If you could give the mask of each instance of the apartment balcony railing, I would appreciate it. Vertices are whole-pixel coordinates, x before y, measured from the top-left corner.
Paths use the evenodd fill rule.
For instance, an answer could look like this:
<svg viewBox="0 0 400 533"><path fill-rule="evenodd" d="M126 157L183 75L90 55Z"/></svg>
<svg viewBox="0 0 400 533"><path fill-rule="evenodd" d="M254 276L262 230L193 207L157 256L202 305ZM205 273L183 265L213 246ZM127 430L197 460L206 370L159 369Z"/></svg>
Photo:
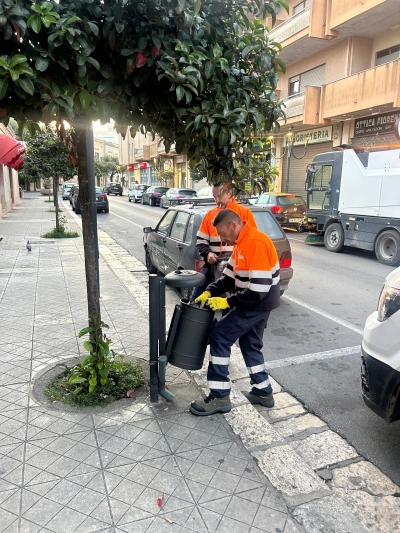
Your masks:
<svg viewBox="0 0 400 533"><path fill-rule="evenodd" d="M328 119L342 115L350 114L359 111L368 110L377 106L385 106L400 107L400 59L387 63L361 72L357 74L344 78L323 86L322 91L323 106L322 111L324 119Z"/></svg>
<svg viewBox="0 0 400 533"><path fill-rule="evenodd" d="M289 18L274 29L269 33L269 38L277 42L281 43L310 26L310 6L303 11Z"/></svg>
<svg viewBox="0 0 400 533"><path fill-rule="evenodd" d="M282 99L282 100L286 107L282 109L284 109L287 119L300 115L303 115L304 110L305 96L305 92L300 93Z"/></svg>

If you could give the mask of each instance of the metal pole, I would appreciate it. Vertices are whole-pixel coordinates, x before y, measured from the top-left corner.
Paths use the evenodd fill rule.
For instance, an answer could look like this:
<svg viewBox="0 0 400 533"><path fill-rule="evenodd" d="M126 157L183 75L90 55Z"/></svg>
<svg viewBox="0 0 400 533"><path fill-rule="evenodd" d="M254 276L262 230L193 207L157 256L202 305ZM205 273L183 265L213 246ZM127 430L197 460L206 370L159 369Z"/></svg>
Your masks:
<svg viewBox="0 0 400 533"><path fill-rule="evenodd" d="M159 344L159 320L160 314L159 310L160 306L160 286L157 274L151 274L149 277L149 346L150 384L150 401L156 403L158 400L158 390L159 386L158 377L158 366Z"/></svg>
<svg viewBox="0 0 400 533"><path fill-rule="evenodd" d="M95 266L97 274L98 290L100 296L99 258L98 234L97 225L97 209L96 204L95 181L94 151L94 146L93 127L91 123L86 133L87 168L89 192L90 211L90 215L94 238L95 258Z"/></svg>
<svg viewBox="0 0 400 533"><path fill-rule="evenodd" d="M159 286L159 355L165 355L166 349L166 304L165 297L166 299L165 290L165 279L160 277L158 280Z"/></svg>
<svg viewBox="0 0 400 533"><path fill-rule="evenodd" d="M286 174L285 193L289 192L289 181L290 163L291 152L291 148L289 145L287 152L287 157Z"/></svg>

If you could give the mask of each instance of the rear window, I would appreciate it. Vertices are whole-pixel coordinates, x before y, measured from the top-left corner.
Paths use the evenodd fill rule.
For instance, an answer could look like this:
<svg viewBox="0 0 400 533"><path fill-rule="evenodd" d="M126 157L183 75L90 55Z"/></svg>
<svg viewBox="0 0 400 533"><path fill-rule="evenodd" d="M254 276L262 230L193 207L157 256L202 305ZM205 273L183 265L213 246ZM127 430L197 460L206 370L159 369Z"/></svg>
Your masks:
<svg viewBox="0 0 400 533"><path fill-rule="evenodd" d="M155 187L154 190L158 192L165 192L169 190L169 188L165 187Z"/></svg>
<svg viewBox="0 0 400 533"><path fill-rule="evenodd" d="M119 186L122 184L119 182L112 182L108 185L111 186Z"/></svg>
<svg viewBox="0 0 400 533"><path fill-rule="evenodd" d="M64 189L69 189L73 187L73 184L64 184Z"/></svg>
<svg viewBox="0 0 400 533"><path fill-rule="evenodd" d="M95 189L96 193L102 193L103 191L103 189L99 187L96 187Z"/></svg>
<svg viewBox="0 0 400 533"><path fill-rule="evenodd" d="M196 194L196 192L195 190L181 189L183 190L179 190L178 193L180 195L192 195Z"/></svg>
<svg viewBox="0 0 400 533"><path fill-rule="evenodd" d="M284 196L280 197L277 197L277 204L281 206L294 205L305 205L305 203L304 199L300 196L293 196L295 197L289 196Z"/></svg>
<svg viewBox="0 0 400 533"><path fill-rule="evenodd" d="M265 210L266 211L253 211L254 216L257 224L258 229L266 234L273 240L280 239L284 238L284 235L279 225L273 216L270 212Z"/></svg>
<svg viewBox="0 0 400 533"><path fill-rule="evenodd" d="M144 185L137 185L136 187L136 191L137 190L143 191L147 189L145 188L148 188L148 186Z"/></svg>

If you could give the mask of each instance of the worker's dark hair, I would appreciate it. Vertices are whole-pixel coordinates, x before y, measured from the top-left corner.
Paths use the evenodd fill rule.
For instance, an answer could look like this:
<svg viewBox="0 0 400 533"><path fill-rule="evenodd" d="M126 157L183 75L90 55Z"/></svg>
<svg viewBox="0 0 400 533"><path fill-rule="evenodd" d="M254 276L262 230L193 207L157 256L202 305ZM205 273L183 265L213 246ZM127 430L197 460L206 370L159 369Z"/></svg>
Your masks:
<svg viewBox="0 0 400 533"><path fill-rule="evenodd" d="M230 209L223 209L217 214L212 223L215 228L218 224L223 224L227 225L231 223L233 221L237 223L238 223L242 222L238 214L232 210Z"/></svg>

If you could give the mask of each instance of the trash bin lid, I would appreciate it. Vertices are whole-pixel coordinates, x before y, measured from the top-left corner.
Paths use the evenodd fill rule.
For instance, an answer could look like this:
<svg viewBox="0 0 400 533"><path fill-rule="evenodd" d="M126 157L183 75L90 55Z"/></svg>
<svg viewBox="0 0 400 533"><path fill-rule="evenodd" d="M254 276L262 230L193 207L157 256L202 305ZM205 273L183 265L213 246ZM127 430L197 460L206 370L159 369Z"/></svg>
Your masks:
<svg viewBox="0 0 400 533"><path fill-rule="evenodd" d="M170 273L165 276L165 280L166 284L173 287L186 288L195 287L200 286L206 283L206 279L204 275L194 270L183 270L176 270Z"/></svg>

